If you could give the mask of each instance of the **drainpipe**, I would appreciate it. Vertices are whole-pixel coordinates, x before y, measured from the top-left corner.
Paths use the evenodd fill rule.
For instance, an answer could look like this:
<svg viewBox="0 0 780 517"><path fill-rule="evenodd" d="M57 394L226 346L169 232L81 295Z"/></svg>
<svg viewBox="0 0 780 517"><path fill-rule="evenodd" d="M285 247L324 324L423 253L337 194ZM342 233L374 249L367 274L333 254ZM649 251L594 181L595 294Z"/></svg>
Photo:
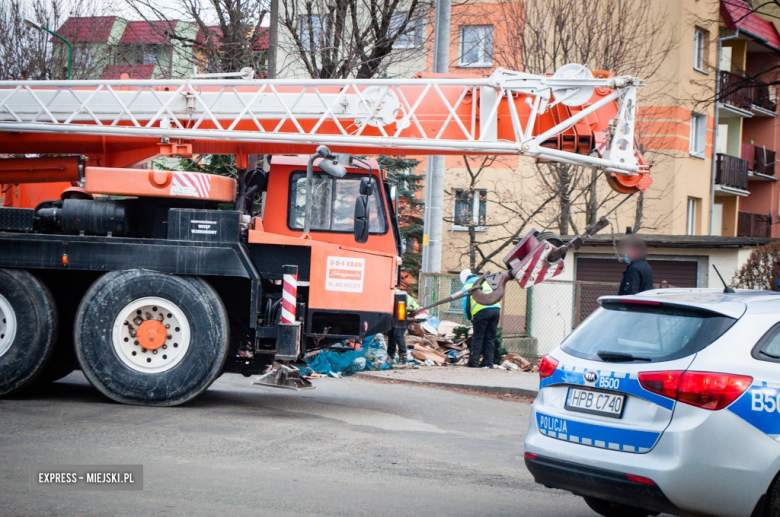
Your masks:
<svg viewBox="0 0 780 517"><path fill-rule="evenodd" d="M709 214L709 235L713 236L713 221L715 190L717 153L717 144L718 134L720 95L721 88L720 69L720 64L722 53L722 42L736 39L740 36L738 28L733 35L725 37L718 37L717 58L715 67L716 79L715 102L714 127L714 142L712 155L711 174L711 188Z"/></svg>

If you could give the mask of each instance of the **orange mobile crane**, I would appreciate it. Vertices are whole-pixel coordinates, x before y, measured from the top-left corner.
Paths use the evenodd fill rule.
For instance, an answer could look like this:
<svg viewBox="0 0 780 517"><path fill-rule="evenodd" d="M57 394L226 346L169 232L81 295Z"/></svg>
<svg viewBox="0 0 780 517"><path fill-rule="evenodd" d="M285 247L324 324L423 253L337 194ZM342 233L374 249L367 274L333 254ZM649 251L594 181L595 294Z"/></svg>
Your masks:
<svg viewBox="0 0 780 517"><path fill-rule="evenodd" d="M197 76L186 80L0 81L0 154L3 205L0 209L0 395L61 377L78 367L98 390L118 402L153 405L176 405L196 397L224 372L256 374L274 361L295 362L310 348L388 330L404 318L404 301L395 297L402 246L397 220L393 179L372 161L355 158L353 154L512 154L603 169L611 186L624 194L646 189L651 184L647 168L633 144L638 79L590 72L581 65L567 65L551 77L499 70L488 78L421 75L414 79L340 80L253 80L251 70L231 79ZM139 168L157 157L235 154L239 180L200 173ZM563 265L544 255L545 274L538 277L529 267L523 285L531 285L560 272ZM536 242L534 231L506 262L516 270ZM277 384L299 387L294 369L285 369ZM251 154L262 155L269 166L247 170Z"/></svg>

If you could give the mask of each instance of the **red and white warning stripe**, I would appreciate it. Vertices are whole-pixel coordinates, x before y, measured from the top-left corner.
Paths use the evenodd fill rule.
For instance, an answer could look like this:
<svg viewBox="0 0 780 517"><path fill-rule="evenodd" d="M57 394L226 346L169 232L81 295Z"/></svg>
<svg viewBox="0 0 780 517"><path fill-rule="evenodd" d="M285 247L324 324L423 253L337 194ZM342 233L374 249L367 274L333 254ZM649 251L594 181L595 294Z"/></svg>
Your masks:
<svg viewBox="0 0 780 517"><path fill-rule="evenodd" d="M184 172L174 172L171 187L171 195L204 198L208 198L210 193L211 183L211 177L207 174Z"/></svg>
<svg viewBox="0 0 780 517"><path fill-rule="evenodd" d="M296 315L297 283L297 266L283 266L283 284L282 301L281 324L295 324Z"/></svg>
<svg viewBox="0 0 780 517"><path fill-rule="evenodd" d="M528 288L536 284L562 273L564 268L563 260L551 265L546 259L549 254L552 250L552 246L543 242L539 245L526 257L521 262L513 271L514 276L522 288Z"/></svg>

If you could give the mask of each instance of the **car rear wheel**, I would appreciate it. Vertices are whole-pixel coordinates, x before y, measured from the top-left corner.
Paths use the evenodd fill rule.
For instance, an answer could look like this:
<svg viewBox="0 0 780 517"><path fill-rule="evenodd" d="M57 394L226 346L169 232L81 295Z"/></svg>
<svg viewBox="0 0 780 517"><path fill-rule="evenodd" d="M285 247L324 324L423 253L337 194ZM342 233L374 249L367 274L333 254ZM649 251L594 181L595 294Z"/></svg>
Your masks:
<svg viewBox="0 0 780 517"><path fill-rule="evenodd" d="M595 512L605 517L645 517L658 515L658 512L652 512L631 506L610 502L605 500L592 497L584 497L586 504Z"/></svg>
<svg viewBox="0 0 780 517"><path fill-rule="evenodd" d="M111 399L122 403L157 406L172 406L186 402L204 391L221 373L228 353L229 331L227 314L221 299L205 281L192 277L181 277L145 271L132 270L108 273L96 281L84 296L79 307L75 327L76 352L84 374L95 387Z"/></svg>
<svg viewBox="0 0 780 517"><path fill-rule="evenodd" d="M766 505L764 515L766 517L777 517L780 513L780 474L779 474L772 483L767 493Z"/></svg>
<svg viewBox="0 0 780 517"><path fill-rule="evenodd" d="M38 278L23 270L0 269L0 395L6 395L29 386L41 374L52 354L57 334L58 320L56 307L50 291Z"/></svg>

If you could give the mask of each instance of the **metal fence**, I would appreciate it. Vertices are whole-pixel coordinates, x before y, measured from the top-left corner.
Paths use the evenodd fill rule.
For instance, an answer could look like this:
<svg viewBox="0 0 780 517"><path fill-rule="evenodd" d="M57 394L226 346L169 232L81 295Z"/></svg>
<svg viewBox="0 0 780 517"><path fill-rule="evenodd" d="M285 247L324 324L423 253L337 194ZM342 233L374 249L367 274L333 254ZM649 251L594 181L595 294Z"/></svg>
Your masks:
<svg viewBox="0 0 780 517"><path fill-rule="evenodd" d="M598 308L598 297L616 294L620 284L573 281L553 281L544 282L529 289L523 289L515 282L509 282L506 287L505 296L502 303L500 327L502 331L503 345L508 351L518 353L529 359L537 359L552 350L583 320ZM427 305L458 291L462 286L457 275L423 273L420 277L419 305ZM463 313L462 299L430 309L431 314L442 320L452 321L465 326L470 326Z"/></svg>

